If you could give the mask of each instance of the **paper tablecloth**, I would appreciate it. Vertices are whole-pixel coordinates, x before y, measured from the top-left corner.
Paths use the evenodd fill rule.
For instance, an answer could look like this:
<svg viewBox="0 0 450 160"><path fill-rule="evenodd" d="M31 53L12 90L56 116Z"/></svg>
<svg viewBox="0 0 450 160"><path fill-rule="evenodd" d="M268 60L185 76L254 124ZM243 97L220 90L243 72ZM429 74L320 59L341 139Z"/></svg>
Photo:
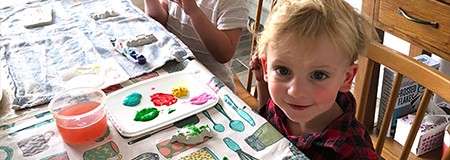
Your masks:
<svg viewBox="0 0 450 160"><path fill-rule="evenodd" d="M50 112L46 111L26 118L20 121L7 123L0 126L0 159L33 159L60 159L64 160L71 159L77 160L104 159L120 159L147 160L170 159L190 159L195 158L220 160L226 158L235 160L276 159L308 159L303 154L264 119L255 113L227 87L195 60L188 60L183 63L176 63L167 65L153 73L126 82L120 85L110 88L109 92L148 78L179 71L184 72L189 72L198 77L199 81L214 90L220 98L219 103L223 108L225 112L231 119L242 121L245 129L241 132L232 130L229 125L230 121L214 107L207 110L214 122L225 126L225 132L214 131L214 137L198 145L190 145L174 144L167 141L176 133L177 129L187 123L195 123L199 125L207 125L213 129L213 123L202 113L176 123L171 127L156 133L139 141L134 138L122 138L113 126L109 124L109 131L96 144L80 147L67 145L62 141ZM255 123L250 123L239 116L233 108L222 100L225 95L229 96L236 105L248 113Z"/></svg>

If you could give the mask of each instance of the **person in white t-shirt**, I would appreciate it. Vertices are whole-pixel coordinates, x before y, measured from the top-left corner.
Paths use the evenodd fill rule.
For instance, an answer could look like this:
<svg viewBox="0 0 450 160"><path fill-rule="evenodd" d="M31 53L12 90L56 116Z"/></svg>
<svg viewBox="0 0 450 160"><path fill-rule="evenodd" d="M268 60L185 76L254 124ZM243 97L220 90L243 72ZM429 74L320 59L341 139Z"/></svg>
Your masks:
<svg viewBox="0 0 450 160"><path fill-rule="evenodd" d="M231 76L230 66L228 62L233 58L236 47L239 42L241 31L245 27L248 14L246 0L145 0L145 13L159 22L184 42L192 51L197 59L211 71L216 76L224 82L229 87L234 91L234 85Z"/></svg>

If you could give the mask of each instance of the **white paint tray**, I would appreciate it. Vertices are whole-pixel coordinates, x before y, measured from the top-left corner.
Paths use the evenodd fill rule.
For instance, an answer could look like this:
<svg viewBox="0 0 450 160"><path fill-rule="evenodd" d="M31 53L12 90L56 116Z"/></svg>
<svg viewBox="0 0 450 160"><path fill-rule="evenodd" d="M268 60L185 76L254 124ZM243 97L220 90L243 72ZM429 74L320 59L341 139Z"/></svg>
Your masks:
<svg viewBox="0 0 450 160"><path fill-rule="evenodd" d="M104 104L107 109L109 118L112 123L117 129L122 136L129 137L133 137L160 129L173 123L193 115L214 106L218 101L218 95L208 87L206 83L199 83L196 73L177 72L164 75L140 82L116 91L107 96L103 104ZM162 93L171 94L173 87L182 86L188 88L189 92L189 95L183 98L178 98L177 102L169 106L155 106L151 100L150 96L156 93ZM135 121L134 118L136 113L143 108L148 108L151 107L157 108L160 111L159 116L152 120L145 122ZM137 92L143 95L141 101L137 106L131 107L123 105L122 103L125 98L133 92ZM214 98L201 105L194 105L190 103L190 99L203 93L207 93L213 96ZM175 111L169 114L169 109L175 109Z"/></svg>

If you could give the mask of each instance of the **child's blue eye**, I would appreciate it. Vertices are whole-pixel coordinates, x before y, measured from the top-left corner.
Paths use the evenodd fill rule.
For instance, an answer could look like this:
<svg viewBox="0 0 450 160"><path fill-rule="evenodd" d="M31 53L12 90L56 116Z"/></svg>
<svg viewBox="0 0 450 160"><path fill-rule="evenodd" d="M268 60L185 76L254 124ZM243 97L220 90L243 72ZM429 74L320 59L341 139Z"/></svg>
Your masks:
<svg viewBox="0 0 450 160"><path fill-rule="evenodd" d="M329 77L326 72L322 71L314 71L311 75L311 79L321 81L326 79L329 78Z"/></svg>
<svg viewBox="0 0 450 160"><path fill-rule="evenodd" d="M284 67L276 67L276 69L275 70L278 75L285 76L290 75L290 70L288 68Z"/></svg>

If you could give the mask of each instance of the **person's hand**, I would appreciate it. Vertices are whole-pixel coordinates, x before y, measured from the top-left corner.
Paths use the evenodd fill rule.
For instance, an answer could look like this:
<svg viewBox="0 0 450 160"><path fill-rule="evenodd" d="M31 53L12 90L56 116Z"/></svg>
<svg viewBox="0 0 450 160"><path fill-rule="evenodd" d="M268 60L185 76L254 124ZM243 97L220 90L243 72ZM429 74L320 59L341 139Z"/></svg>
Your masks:
<svg viewBox="0 0 450 160"><path fill-rule="evenodd" d="M263 70L261 64L261 62L259 58L257 53L256 53L252 55L250 62L250 68L253 73L255 76L256 80L261 81L265 80L263 78L264 74L263 76Z"/></svg>
<svg viewBox="0 0 450 160"><path fill-rule="evenodd" d="M183 9L183 10L186 14L190 16L195 13L199 11L201 11L197 4L195 0L175 0Z"/></svg>

